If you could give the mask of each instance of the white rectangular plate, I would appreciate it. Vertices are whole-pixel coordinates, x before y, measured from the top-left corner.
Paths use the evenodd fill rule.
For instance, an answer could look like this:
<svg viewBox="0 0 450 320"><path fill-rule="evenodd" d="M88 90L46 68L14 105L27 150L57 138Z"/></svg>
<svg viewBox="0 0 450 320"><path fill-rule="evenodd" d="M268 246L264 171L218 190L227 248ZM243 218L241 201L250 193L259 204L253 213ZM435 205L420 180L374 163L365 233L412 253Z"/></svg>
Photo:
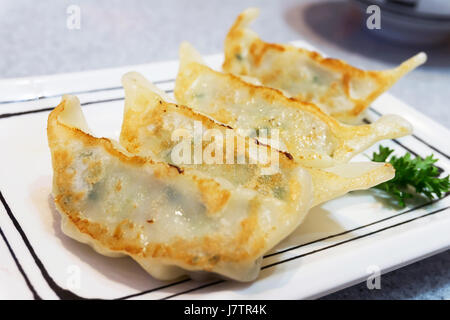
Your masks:
<svg viewBox="0 0 450 320"><path fill-rule="evenodd" d="M158 281L149 276L131 258L108 258L95 253L92 249L65 236L60 230L60 218L54 207L50 194L52 173L50 155L47 144L46 123L49 111L59 103L62 94L69 93L78 95L90 126L96 135L117 139L119 135L123 109L123 91L119 80L124 72L134 70L142 73L161 88L169 92L173 89L178 63L173 61L146 65L35 78L0 80L0 143L1 147L0 186L0 298L42 298L165 299L170 298L193 299L274 299L315 298L366 279L371 271L378 269L385 272L449 248L450 244L450 197L430 202L417 202L402 210L391 206L382 194L372 190L355 192L312 209L304 224L263 258L263 269L258 279L251 283L211 280L202 282L186 279L169 282ZM389 94L383 94L368 111L368 119L373 120L386 113L395 113L403 116L414 125L414 135L382 143L395 149L398 155L408 152L422 156L434 153L439 160L438 165L447 175L450 170L450 134L447 129L429 119ZM218 69L222 59L221 55L207 57L207 62ZM377 145L365 153L370 154L377 149ZM355 160L366 159L363 154Z"/></svg>

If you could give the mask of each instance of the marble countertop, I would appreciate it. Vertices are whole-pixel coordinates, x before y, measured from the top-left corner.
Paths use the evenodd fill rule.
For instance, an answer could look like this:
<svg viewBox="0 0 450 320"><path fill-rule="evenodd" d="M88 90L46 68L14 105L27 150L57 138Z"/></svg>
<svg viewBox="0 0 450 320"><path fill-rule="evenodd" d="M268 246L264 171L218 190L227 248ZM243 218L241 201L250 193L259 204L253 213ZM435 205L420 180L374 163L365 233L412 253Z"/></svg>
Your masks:
<svg viewBox="0 0 450 320"><path fill-rule="evenodd" d="M132 0L126 1L108 0L36 1L28 0L0 0L0 36L3 44L0 48L0 78L34 76L147 63L177 58L179 43L184 40L191 42L203 55L221 52L225 34L238 13L247 7L256 6L261 8L261 16L254 24L254 29L266 40L276 42L304 39L331 56L344 59L350 63L365 69L380 69L393 67L419 51L426 51L429 58L427 64L409 74L392 87L390 92L446 127L450 127L450 41L431 47L407 46L375 37L365 29L361 13L351 8L347 1L310 1L294 0L280 1L220 0L204 1L200 0L180 1L171 0L159 1ZM450 250L382 276L382 290L368 290L364 282L323 298L331 299L450 299ZM71 5L77 5L81 10L80 29L67 29L67 8Z"/></svg>

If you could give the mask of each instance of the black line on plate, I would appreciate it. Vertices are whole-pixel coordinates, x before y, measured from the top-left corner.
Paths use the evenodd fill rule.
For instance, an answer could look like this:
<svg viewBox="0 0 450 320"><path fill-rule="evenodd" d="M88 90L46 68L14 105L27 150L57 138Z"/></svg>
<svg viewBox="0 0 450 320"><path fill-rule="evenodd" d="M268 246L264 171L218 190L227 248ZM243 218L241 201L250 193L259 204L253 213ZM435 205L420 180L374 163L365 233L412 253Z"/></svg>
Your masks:
<svg viewBox="0 0 450 320"><path fill-rule="evenodd" d="M54 107L48 107L50 108L45 108L33 110L23 111L22 112L8 113L0 114L0 119L7 118L11 117L24 115L28 114L37 113L41 112L50 111L54 109Z"/></svg>
<svg viewBox="0 0 450 320"><path fill-rule="evenodd" d="M13 113L8 113L2 114L0 115L0 119L29 114L44 112L53 110L55 108L53 107L48 107L46 108L38 109L25 111ZM82 106L90 105L100 103L119 101L125 99L122 97L118 97L120 98L112 98L108 99L100 100L86 102L79 104Z"/></svg>
<svg viewBox="0 0 450 320"><path fill-rule="evenodd" d="M42 299L36 291L34 287L31 283L23 268L22 267L15 254L6 237L1 228L0 229L0 234L4 241L16 265L19 271L24 279L26 283L26 284L32 293L35 300L42 300Z"/></svg>
<svg viewBox="0 0 450 320"><path fill-rule="evenodd" d="M37 255L34 249L20 225L19 223L13 214L2 193L0 191L0 199L8 215L16 229L19 233L26 246L33 258L36 264L40 270L42 275L50 287L56 294L59 298L64 299L70 299L75 300L85 299L68 290L61 288L53 279L49 274L44 266L42 262Z"/></svg>
<svg viewBox="0 0 450 320"><path fill-rule="evenodd" d="M373 235L380 232L414 221L431 215L436 214L449 208L450 206L446 206L448 207L441 208L434 211L415 218L410 219L378 230L362 235L325 247L302 254L283 260L267 265L260 269L263 270L281 264L313 254L322 251L356 240ZM218 284L225 282L224 280L220 280L214 282L208 283L185 291L170 295L161 299L164 300L168 299L198 290Z"/></svg>
<svg viewBox="0 0 450 320"><path fill-rule="evenodd" d="M90 101L82 103L79 104L82 106L83 106L95 104L102 103L113 102L120 101L124 100L124 97L116 97L118 98L101 99L103 100Z"/></svg>
<svg viewBox="0 0 450 320"><path fill-rule="evenodd" d="M403 148L416 157L421 157L416 152L411 149L407 147L396 139L392 139L392 141Z"/></svg>
<svg viewBox="0 0 450 320"><path fill-rule="evenodd" d="M40 96L36 98L24 99L19 100L1 101L0 104L8 104L25 102L29 102L59 97L65 94L78 94L91 93L103 91L107 91L118 90L123 88L122 86L118 86L116 87L112 87L99 89L95 89L83 91L76 91L62 94L58 94L45 96Z"/></svg>
<svg viewBox="0 0 450 320"><path fill-rule="evenodd" d="M187 282L191 281L191 279L184 279L174 283L170 283L166 285L158 287L144 291L137 293L129 295L115 299L113 300L123 300L128 299L146 294L163 289L170 287Z"/></svg>
<svg viewBox="0 0 450 320"><path fill-rule="evenodd" d="M432 145L425 141L421 138L414 134L412 134L412 138L413 137L417 140L421 142L427 146L431 149L439 153L448 159L450 159L450 156L448 155L442 151L441 151Z"/></svg>
<svg viewBox="0 0 450 320"><path fill-rule="evenodd" d="M392 219L405 214L410 213L417 210L432 204L434 204L446 198L450 194L446 194L444 197L425 203L409 209L403 212L375 221L368 224L364 225L351 229L335 234L322 238L318 239L305 243L281 250L264 256L266 258L297 249L299 248L326 240L353 232L373 225Z"/></svg>
<svg viewBox="0 0 450 320"><path fill-rule="evenodd" d="M118 90L124 88L121 86L114 86L116 87L112 87L93 89L80 91L76 91L65 93L51 95L45 96L40 96L36 98L24 99L14 100L4 101L0 101L0 104L9 104L23 102L28 102L40 100L49 98L53 98L61 96L65 94L82 94L99 92L106 91ZM175 81L175 79L164 79L166 80L162 80L151 82L154 84L159 84L168 82Z"/></svg>
<svg viewBox="0 0 450 320"><path fill-rule="evenodd" d="M436 147L427 142L421 138L414 134L411 134L411 136L431 149L437 152L443 156L448 159L450 159L450 156ZM374 113L379 116L383 116L383 114L371 107L368 108Z"/></svg>
<svg viewBox="0 0 450 320"><path fill-rule="evenodd" d="M382 116L384 115L372 107L369 107L369 111L370 110L376 114L377 115L381 117Z"/></svg>
<svg viewBox="0 0 450 320"><path fill-rule="evenodd" d="M159 300L166 300L174 297L192 292L198 290L211 286L219 284L225 282L225 280L220 280L216 281L202 285L201 286L189 289L188 290L173 294L165 297Z"/></svg>
<svg viewBox="0 0 450 320"><path fill-rule="evenodd" d="M0 115L0 119L4 118L8 118L18 116L36 113L39 113L53 110L55 108L53 107L49 107L45 108L39 109L25 111L12 113L8 113L2 114ZM80 103L81 106L88 105L96 103L109 102L122 100L124 98L112 98L114 99L100 100L93 102Z"/></svg>
<svg viewBox="0 0 450 320"><path fill-rule="evenodd" d="M50 111L54 109L54 107L46 107L46 108L30 110L12 113L8 113L0 114L0 119L7 118L24 115L43 112ZM95 104L102 103L119 101L124 100L124 97L116 97L118 98L113 98L100 100L96 100L84 102L79 105L83 106ZM169 93L173 92L173 90L167 90L164 92Z"/></svg>
<svg viewBox="0 0 450 320"><path fill-rule="evenodd" d="M384 231L414 221L428 216L433 215L450 208L450 206L440 208L436 210L426 214L400 222L396 224L385 227L350 239L345 240L329 246L312 251L302 254L283 260L272 263L261 268L262 270L268 268L272 267L279 264L297 259L315 253L347 243L353 241Z"/></svg>

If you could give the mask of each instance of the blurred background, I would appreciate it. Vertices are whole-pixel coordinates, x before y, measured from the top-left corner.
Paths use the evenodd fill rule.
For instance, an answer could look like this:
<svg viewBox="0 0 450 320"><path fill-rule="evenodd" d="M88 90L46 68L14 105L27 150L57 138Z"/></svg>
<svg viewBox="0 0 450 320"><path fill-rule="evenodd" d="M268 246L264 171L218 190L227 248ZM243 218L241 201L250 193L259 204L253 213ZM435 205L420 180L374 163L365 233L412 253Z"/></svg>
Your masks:
<svg viewBox="0 0 450 320"><path fill-rule="evenodd" d="M446 127L450 126L450 0L398 0L394 1L294 0L275 1L267 0L199 0L179 1L173 0L155 1L133 0L124 1L112 0L39 0L0 0L0 78L34 76L141 64L177 58L179 43L184 40L189 41L204 55L222 52L225 34L240 11L251 6L261 8L261 15L252 26L264 40L271 42L285 42L301 39L305 40L329 56L342 59L355 66L365 69L383 69L393 67L421 50L428 54L428 62L399 81L390 91L394 95ZM448 251L382 276L382 290L368 290L365 283L338 292L324 298L346 299L450 299L450 252ZM374 3L381 7L381 29L369 30L365 24L369 15L365 8ZM71 5L79 6L81 18L79 28L67 28L68 9Z"/></svg>

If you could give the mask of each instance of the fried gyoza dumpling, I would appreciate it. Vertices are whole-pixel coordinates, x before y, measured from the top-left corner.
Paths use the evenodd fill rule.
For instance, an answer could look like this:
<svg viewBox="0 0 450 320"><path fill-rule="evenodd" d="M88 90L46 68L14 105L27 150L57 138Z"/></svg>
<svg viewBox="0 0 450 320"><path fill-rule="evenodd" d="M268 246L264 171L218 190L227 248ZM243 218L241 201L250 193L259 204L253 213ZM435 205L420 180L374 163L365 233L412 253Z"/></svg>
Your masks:
<svg viewBox="0 0 450 320"><path fill-rule="evenodd" d="M221 137L232 136L238 136L237 132L220 124L205 116L197 113L185 106L166 102L161 92L141 75L133 72L125 75L122 80L125 91L125 110L120 141L123 146L130 152L142 155L150 155L156 159L171 162L171 154L180 142L171 138L175 130L186 130L193 137L195 125L207 130L215 130L221 133ZM366 189L393 178L394 172L391 164L364 162L359 163L350 163L326 169L310 168L305 167L312 177L314 198L313 206L342 195L352 190ZM268 175L261 175L254 171L257 166L250 164L202 164L192 165L198 170L226 178L237 186L254 187L263 195L269 194L278 197L283 197L285 185L281 184L286 175L286 169L297 165L289 154L279 152L279 157L274 157L279 163L280 172ZM239 158L237 144L231 144L231 153L235 158ZM246 146L257 143L254 138L245 138ZM257 148L267 148L266 154L271 155L274 149L258 144ZM187 142L191 155L194 151L190 149L192 144L190 138ZM189 166L183 163L181 168ZM224 156L221 162L226 163ZM274 181L279 185L273 186Z"/></svg>
<svg viewBox="0 0 450 320"><path fill-rule="evenodd" d="M262 255L294 230L302 220L310 207L311 197L311 179L307 171L299 167L285 168L283 179L283 197L263 196L254 188L235 185L226 179L190 168L181 169L176 166L131 154L117 143L108 139L94 137L89 132L77 98L72 96L65 96L60 104L49 115L47 131L54 173L53 180L53 193L55 204L62 217L63 230L79 241L90 244L100 253L112 256L129 255L153 276L159 279L172 279L189 272L206 271L241 281L253 280L258 274ZM282 186L273 181L273 187Z"/></svg>
<svg viewBox="0 0 450 320"><path fill-rule="evenodd" d="M276 89L251 84L233 75L214 71L203 63L200 55L188 43L183 43L180 49L180 67L176 81L175 94L177 101L234 128L251 128L272 130L277 129L285 150L292 154L296 160L310 167L328 167L347 162L355 155L365 150L379 140L400 137L411 133L411 126L407 121L397 115L385 115L373 124L354 126L344 125L322 111L314 105L289 98Z"/></svg>
<svg viewBox="0 0 450 320"><path fill-rule="evenodd" d="M362 116L365 109L381 94L387 90L404 75L426 61L426 53L420 53L393 69L381 71L364 71L354 67L340 60L322 57L319 53L288 45L267 43L261 40L255 32L248 28L249 24L258 16L259 10L255 8L250 8L241 13L231 28L225 40L225 61L223 65L224 71L239 75L255 77L264 85L283 90L287 94L302 101L314 103L324 111L341 121L348 123L356 123Z"/></svg>

